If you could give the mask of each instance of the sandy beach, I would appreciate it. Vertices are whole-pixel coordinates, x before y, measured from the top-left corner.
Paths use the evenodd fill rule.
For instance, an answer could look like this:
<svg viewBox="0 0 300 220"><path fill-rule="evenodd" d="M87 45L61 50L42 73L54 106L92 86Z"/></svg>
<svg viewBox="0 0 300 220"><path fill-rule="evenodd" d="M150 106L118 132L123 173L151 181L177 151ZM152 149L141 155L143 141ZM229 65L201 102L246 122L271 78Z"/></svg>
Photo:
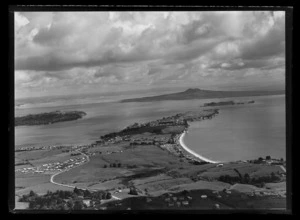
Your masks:
<svg viewBox="0 0 300 220"><path fill-rule="evenodd" d="M183 148L188 152L198 158L206 162L213 163L220 163L220 161L214 161L204 157L196 153L188 148L185 144L183 140L184 137L186 132L183 132L180 137L179 140L179 142L182 147Z"/></svg>

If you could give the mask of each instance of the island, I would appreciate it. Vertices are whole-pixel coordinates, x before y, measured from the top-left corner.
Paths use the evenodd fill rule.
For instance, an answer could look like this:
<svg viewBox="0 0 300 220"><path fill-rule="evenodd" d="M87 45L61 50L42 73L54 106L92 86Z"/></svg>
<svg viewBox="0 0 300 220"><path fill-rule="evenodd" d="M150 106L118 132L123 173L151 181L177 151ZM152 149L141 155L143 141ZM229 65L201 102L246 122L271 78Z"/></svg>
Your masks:
<svg viewBox="0 0 300 220"><path fill-rule="evenodd" d="M226 101L217 102L203 103L205 104L201 107L205 107L209 106L209 107L213 106L217 106L232 105L239 105L248 104L252 104L256 102L252 100L251 101L243 102Z"/></svg>
<svg viewBox="0 0 300 220"><path fill-rule="evenodd" d="M278 95L285 94L285 91L220 91L204 90L197 88L190 88L185 91L176 93L160 95L159 96L145 97L138 98L124 99L119 102L151 102L155 101L172 100L181 100L202 99L222 98L237 97L257 96Z"/></svg>
<svg viewBox="0 0 300 220"><path fill-rule="evenodd" d="M82 111L54 111L52 112L43 113L35 114L30 114L25 116L17 117L15 119L15 126L30 125L28 126L37 125L43 125L56 123L66 121L70 121L79 119L86 115L86 113Z"/></svg>

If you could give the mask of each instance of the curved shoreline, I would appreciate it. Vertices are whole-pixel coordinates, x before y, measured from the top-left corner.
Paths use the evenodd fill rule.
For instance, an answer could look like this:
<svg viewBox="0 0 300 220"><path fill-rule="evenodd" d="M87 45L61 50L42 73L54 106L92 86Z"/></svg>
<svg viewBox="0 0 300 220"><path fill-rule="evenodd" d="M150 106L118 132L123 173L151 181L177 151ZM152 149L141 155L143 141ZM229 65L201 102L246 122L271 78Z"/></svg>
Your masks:
<svg viewBox="0 0 300 220"><path fill-rule="evenodd" d="M196 153L187 147L184 142L183 139L185 135L186 131L184 131L181 135L179 139L179 144L180 142L181 147L189 153L198 158L206 162L211 163L220 163L220 161L214 161L204 157Z"/></svg>

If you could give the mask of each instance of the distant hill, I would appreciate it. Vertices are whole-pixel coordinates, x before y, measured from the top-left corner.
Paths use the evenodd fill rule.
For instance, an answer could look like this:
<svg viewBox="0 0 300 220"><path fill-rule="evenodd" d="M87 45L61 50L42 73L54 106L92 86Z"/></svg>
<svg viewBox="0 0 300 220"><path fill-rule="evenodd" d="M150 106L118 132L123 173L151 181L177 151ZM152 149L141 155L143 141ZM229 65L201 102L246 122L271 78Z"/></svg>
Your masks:
<svg viewBox="0 0 300 220"><path fill-rule="evenodd" d="M256 96L277 95L281 94L285 94L285 91L221 91L203 90L196 88L190 88L186 90L185 91L176 93L160 95L158 96L146 97L127 99L121 100L121 102L149 102L167 100L180 100L199 99L223 98L234 97L239 97Z"/></svg>

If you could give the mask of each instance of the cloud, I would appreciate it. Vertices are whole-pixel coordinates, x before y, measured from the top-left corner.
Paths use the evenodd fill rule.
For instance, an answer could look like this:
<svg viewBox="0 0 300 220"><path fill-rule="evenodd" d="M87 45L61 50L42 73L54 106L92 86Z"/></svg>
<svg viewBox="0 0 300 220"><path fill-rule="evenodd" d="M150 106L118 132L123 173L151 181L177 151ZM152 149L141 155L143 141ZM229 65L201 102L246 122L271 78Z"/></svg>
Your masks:
<svg viewBox="0 0 300 220"><path fill-rule="evenodd" d="M209 11L199 12L193 12L15 12L15 66L16 84L22 88L47 85L53 87L89 84L107 84L107 89L110 83L137 85L142 82L158 86L162 80L165 85L172 84L178 79L187 84L192 83L196 84L205 79L211 83L217 84L227 79L230 84L231 74L248 69L263 70L263 75L272 70L281 71L285 63L285 12L222 11L218 12Z"/></svg>

